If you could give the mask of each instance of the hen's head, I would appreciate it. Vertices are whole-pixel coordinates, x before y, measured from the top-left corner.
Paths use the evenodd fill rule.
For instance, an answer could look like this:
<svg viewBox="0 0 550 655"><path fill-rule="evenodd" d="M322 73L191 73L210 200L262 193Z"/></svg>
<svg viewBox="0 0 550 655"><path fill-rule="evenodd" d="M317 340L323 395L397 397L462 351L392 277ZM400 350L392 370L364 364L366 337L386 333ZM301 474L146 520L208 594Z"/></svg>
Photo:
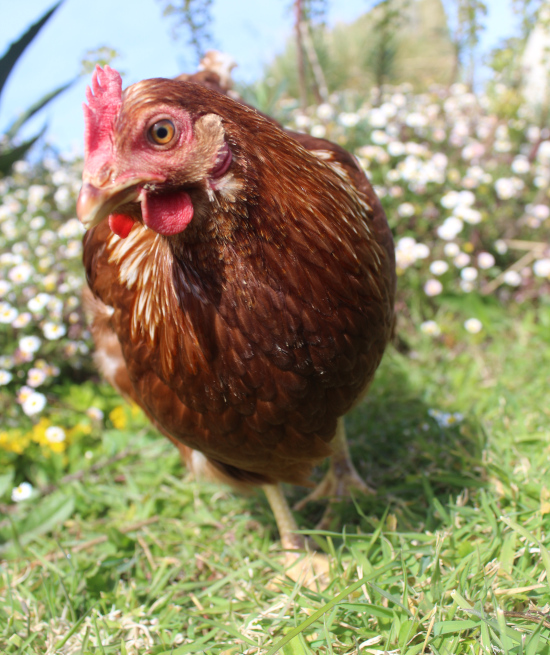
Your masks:
<svg viewBox="0 0 550 655"><path fill-rule="evenodd" d="M171 236L184 232L191 222L199 221L206 205L216 200L216 192L231 188L232 174L229 170L233 159L220 114L208 109L208 95L212 94L216 101L233 102L195 84L162 79L147 80L131 86L123 92L120 74L107 66L103 69L97 67L92 80L92 89L87 89L88 104L84 105L86 127L85 136L85 162L82 187L77 204L77 215L87 229L108 217L112 231L125 239L136 220L162 235Z"/></svg>

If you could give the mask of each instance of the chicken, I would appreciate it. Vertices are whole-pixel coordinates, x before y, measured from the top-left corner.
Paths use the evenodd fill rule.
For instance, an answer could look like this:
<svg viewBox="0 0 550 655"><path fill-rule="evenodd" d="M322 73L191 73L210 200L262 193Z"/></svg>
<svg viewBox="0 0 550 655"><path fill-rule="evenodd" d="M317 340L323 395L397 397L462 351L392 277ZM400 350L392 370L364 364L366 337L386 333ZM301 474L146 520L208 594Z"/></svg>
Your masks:
<svg viewBox="0 0 550 655"><path fill-rule="evenodd" d="M342 417L363 397L371 382L392 333L394 320L395 264L392 238L382 207L364 173L350 154L331 142L283 129L273 120L230 96L214 70L181 79L148 79L122 90L120 74L108 67L97 69L87 92L84 174L76 212L86 228L83 257L89 288L84 297L96 346L95 361L105 377L127 398L138 404L157 428L177 445L186 463L197 476L227 482L243 489L262 485L274 512L284 548L301 549L305 545L280 488L282 481L306 486L313 466L332 454L333 464L325 481L312 496L342 494L351 486L367 489L350 462Z"/></svg>

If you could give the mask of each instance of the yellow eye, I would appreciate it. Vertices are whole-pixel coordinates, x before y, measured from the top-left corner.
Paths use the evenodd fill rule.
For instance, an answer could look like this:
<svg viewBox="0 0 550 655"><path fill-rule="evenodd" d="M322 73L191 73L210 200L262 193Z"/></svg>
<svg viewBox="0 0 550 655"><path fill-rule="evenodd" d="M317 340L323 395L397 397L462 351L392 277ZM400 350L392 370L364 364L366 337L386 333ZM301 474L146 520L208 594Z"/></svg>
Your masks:
<svg viewBox="0 0 550 655"><path fill-rule="evenodd" d="M176 132L173 122L167 119L163 119L152 125L149 129L149 137L155 144L162 145L168 144L173 138Z"/></svg>

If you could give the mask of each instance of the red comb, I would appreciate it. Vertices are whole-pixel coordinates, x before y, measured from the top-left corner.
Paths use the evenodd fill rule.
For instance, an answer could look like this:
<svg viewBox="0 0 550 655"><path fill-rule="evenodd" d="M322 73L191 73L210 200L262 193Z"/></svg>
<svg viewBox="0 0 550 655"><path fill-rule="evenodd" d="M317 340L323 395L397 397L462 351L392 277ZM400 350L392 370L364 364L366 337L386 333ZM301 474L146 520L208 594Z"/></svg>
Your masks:
<svg viewBox="0 0 550 655"><path fill-rule="evenodd" d="M119 112L122 102L122 80L120 74L115 70L106 65L104 69L97 65L92 77L92 88L87 87L86 96L88 104L83 104L85 120L85 154L86 158L96 150L104 151L111 148L109 134L112 130L114 122Z"/></svg>

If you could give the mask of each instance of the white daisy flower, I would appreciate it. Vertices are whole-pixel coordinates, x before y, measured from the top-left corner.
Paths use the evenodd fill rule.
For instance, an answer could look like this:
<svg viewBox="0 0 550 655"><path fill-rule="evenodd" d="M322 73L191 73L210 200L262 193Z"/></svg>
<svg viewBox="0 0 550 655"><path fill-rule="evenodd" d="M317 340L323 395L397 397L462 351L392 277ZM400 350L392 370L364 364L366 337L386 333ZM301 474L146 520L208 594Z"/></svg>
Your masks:
<svg viewBox="0 0 550 655"><path fill-rule="evenodd" d="M19 339L19 349L24 353L33 353L37 352L40 347L42 342L40 338L36 336L27 336Z"/></svg>
<svg viewBox="0 0 550 655"><path fill-rule="evenodd" d="M477 334L482 330L483 326L480 320L476 318L471 318L466 320L464 324L464 328L471 334Z"/></svg>
<svg viewBox="0 0 550 655"><path fill-rule="evenodd" d="M22 402L22 408L24 413L29 416L34 415L41 412L44 408L46 404L46 397L41 393L34 391Z"/></svg>
<svg viewBox="0 0 550 655"><path fill-rule="evenodd" d="M82 242L78 240L72 240L68 242L68 243L65 249L64 248L64 253L65 257L70 258L74 258L80 256L82 249Z"/></svg>
<svg viewBox="0 0 550 655"><path fill-rule="evenodd" d="M495 242L494 246L497 253L502 255L508 252L508 246L507 244L504 240L500 239L499 239Z"/></svg>
<svg viewBox="0 0 550 655"><path fill-rule="evenodd" d="M430 255L430 250L427 245L420 243L416 243L413 249L414 257L417 259L425 259Z"/></svg>
<svg viewBox="0 0 550 655"><path fill-rule="evenodd" d="M495 259L493 255L487 252L479 252L477 259L477 263L480 269L488 269L495 265Z"/></svg>
<svg viewBox="0 0 550 655"><path fill-rule="evenodd" d="M453 240L463 229L464 225L462 220L455 216L451 216L444 220L442 225L438 227L437 232L438 236L443 239L449 241Z"/></svg>
<svg viewBox="0 0 550 655"><path fill-rule="evenodd" d="M533 270L536 276L544 278L550 278L550 258L544 258L535 262L533 266Z"/></svg>
<svg viewBox="0 0 550 655"><path fill-rule="evenodd" d="M444 252L446 256L451 257L456 257L460 251L460 250L459 246L455 243L447 243L444 247Z"/></svg>
<svg viewBox="0 0 550 655"><path fill-rule="evenodd" d="M522 191L525 185L522 179L515 177L509 178L500 178L495 183L495 190L499 198L505 200L515 197Z"/></svg>
<svg viewBox="0 0 550 655"><path fill-rule="evenodd" d="M467 282L472 282L477 279L478 275L477 269L473 267L467 266L461 270L461 279Z"/></svg>
<svg viewBox="0 0 550 655"><path fill-rule="evenodd" d="M12 288L12 284L6 280L0 280L0 298L6 295Z"/></svg>
<svg viewBox="0 0 550 655"><path fill-rule="evenodd" d="M503 278L504 283L515 287L520 286L522 279L521 275L517 271L513 270L509 270L504 273Z"/></svg>
<svg viewBox="0 0 550 655"><path fill-rule="evenodd" d="M4 302L0 302L0 323L10 324L16 319L18 315L18 311L14 307L9 304L11 303Z"/></svg>
<svg viewBox="0 0 550 655"><path fill-rule="evenodd" d="M12 326L16 328L21 328L26 327L30 323L32 319L32 315L28 312L23 312L12 322Z"/></svg>
<svg viewBox="0 0 550 655"><path fill-rule="evenodd" d="M338 122L345 127L353 127L357 125L361 118L359 114L355 112L342 112L338 117Z"/></svg>
<svg viewBox="0 0 550 655"><path fill-rule="evenodd" d="M28 371L27 384L30 387L35 388L39 386L44 383L47 378L47 375L44 369L36 368L32 368Z"/></svg>
<svg viewBox="0 0 550 655"><path fill-rule="evenodd" d="M398 157L404 155L406 151L405 145L399 141L393 141L389 143L387 149L389 154L393 157Z"/></svg>
<svg viewBox="0 0 550 655"><path fill-rule="evenodd" d="M27 386L22 386L19 390L17 394L17 401L21 404L33 393L33 389Z"/></svg>
<svg viewBox="0 0 550 655"><path fill-rule="evenodd" d="M13 376L10 372L3 369L0 369L0 386L3 386L8 384L13 378Z"/></svg>
<svg viewBox="0 0 550 655"><path fill-rule="evenodd" d="M23 284L28 281L33 272L33 268L28 263L24 262L14 267L14 268L9 271L8 276L13 283L19 284Z"/></svg>
<svg viewBox="0 0 550 655"><path fill-rule="evenodd" d="M334 115L334 109L329 103L323 103L318 106L316 111L317 115L320 119L328 121L332 119Z"/></svg>
<svg viewBox="0 0 550 655"><path fill-rule="evenodd" d="M514 173L519 174L525 174L529 172L531 166L530 165L528 158L523 155L518 155L512 163L511 168Z"/></svg>
<svg viewBox="0 0 550 655"><path fill-rule="evenodd" d="M64 430L60 427L56 426L49 426L45 431L45 436L48 441L52 443L59 443L65 441L66 437Z"/></svg>
<svg viewBox="0 0 550 655"><path fill-rule="evenodd" d="M88 408L86 412L87 416L93 420L100 421L104 418L104 414L103 411L98 408L94 406Z"/></svg>
<svg viewBox="0 0 550 655"><path fill-rule="evenodd" d="M441 330L439 326L436 322L432 320L424 321L420 326L420 331L425 334L432 336L438 336L441 334Z"/></svg>
<svg viewBox="0 0 550 655"><path fill-rule="evenodd" d="M44 217L42 216L36 216L30 221L29 226L32 230L38 230L44 226L46 221Z"/></svg>
<svg viewBox="0 0 550 655"><path fill-rule="evenodd" d="M27 482L23 482L18 486L13 489L11 494L11 498L13 502L18 502L23 501L27 499L32 495L33 489L32 485Z"/></svg>
<svg viewBox="0 0 550 655"><path fill-rule="evenodd" d="M83 226L77 218L72 218L65 223L59 228L58 233L60 237L65 238L73 238L79 236L83 234L85 230Z"/></svg>
<svg viewBox="0 0 550 655"><path fill-rule="evenodd" d="M36 313L42 311L46 306L53 296L47 293L39 293L38 295L28 301L27 306L31 312Z"/></svg>
<svg viewBox="0 0 550 655"><path fill-rule="evenodd" d="M2 355L1 357L0 355L0 368L9 369L13 368L15 364L15 359L11 356L6 355Z"/></svg>
<svg viewBox="0 0 550 655"><path fill-rule="evenodd" d="M424 291L427 295L432 297L440 294L443 290L443 286L439 280L435 279L429 279L424 286Z"/></svg>
<svg viewBox="0 0 550 655"><path fill-rule="evenodd" d="M316 124L318 125L313 126L310 131L311 135L316 138L324 138L326 134L326 127L320 124Z"/></svg>
<svg viewBox="0 0 550 655"><path fill-rule="evenodd" d="M406 202L399 205L397 209L397 212L400 217L412 217L415 213L415 209L413 204L409 202Z"/></svg>
<svg viewBox="0 0 550 655"><path fill-rule="evenodd" d="M467 253L461 252L460 251L454 259L453 262L457 268L462 268L466 266L470 263L470 257Z"/></svg>
<svg viewBox="0 0 550 655"><path fill-rule="evenodd" d="M51 322L46 322L43 326L43 332L46 339L51 340L56 340L62 337L66 334L66 327L63 325Z"/></svg>
<svg viewBox="0 0 550 655"><path fill-rule="evenodd" d="M531 205L526 208L529 212L531 214L536 218L542 221L550 217L550 209L547 205L539 204Z"/></svg>
<svg viewBox="0 0 550 655"><path fill-rule="evenodd" d="M389 136L385 131L381 130L374 130L371 134L371 141L375 144L380 146L387 144L389 140Z"/></svg>
<svg viewBox="0 0 550 655"><path fill-rule="evenodd" d="M442 260L434 260L430 265L429 269L432 274L438 276L442 275L448 271L449 267L448 263Z"/></svg>

